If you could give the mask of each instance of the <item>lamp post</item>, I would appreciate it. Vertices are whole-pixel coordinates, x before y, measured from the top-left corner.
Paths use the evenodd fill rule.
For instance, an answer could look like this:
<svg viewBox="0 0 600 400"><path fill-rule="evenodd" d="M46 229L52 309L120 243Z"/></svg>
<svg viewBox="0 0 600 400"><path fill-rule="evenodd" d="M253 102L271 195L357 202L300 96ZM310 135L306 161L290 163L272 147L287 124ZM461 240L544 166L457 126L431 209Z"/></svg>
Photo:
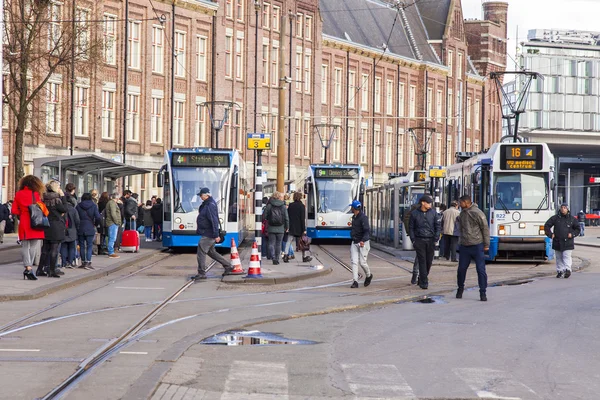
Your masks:
<svg viewBox="0 0 600 400"><path fill-rule="evenodd" d="M416 127L412 127L408 129L415 146L415 153L419 158L419 166L421 170L425 170L426 156L429 152L430 143L432 134L435 132L435 128L430 128L426 126L418 126Z"/></svg>

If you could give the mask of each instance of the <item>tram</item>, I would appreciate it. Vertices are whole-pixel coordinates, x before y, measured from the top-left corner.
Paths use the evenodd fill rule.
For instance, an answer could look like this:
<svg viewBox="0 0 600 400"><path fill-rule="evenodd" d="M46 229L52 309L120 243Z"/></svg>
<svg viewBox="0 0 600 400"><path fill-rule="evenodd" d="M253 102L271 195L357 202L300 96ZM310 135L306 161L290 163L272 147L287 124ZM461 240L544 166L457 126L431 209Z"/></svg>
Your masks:
<svg viewBox="0 0 600 400"><path fill-rule="evenodd" d="M307 198L307 235L312 238L319 239L350 239L351 223L352 214L350 205L352 201L357 200L363 202L366 182L364 168L358 165L316 164L309 166L304 188Z"/></svg>
<svg viewBox="0 0 600 400"><path fill-rule="evenodd" d="M488 151L448 167L444 187L443 198L447 204L463 195L469 195L487 217L489 223L491 240L489 252L486 256L486 260L551 260L554 256L550 239L545 236L544 223L556 212L554 202L555 178L555 160L546 143L495 143Z"/></svg>
<svg viewBox="0 0 600 400"><path fill-rule="evenodd" d="M201 188L208 187L218 207L220 228L226 232L225 240L216 246L229 249L232 237L239 246L249 232L249 215L252 211L250 201L247 195L250 183L246 178L245 164L237 150L201 148L179 148L166 151L165 162L158 174L158 186L164 188L163 246L170 248L195 247L201 237L196 234L196 220L201 202L199 192Z"/></svg>

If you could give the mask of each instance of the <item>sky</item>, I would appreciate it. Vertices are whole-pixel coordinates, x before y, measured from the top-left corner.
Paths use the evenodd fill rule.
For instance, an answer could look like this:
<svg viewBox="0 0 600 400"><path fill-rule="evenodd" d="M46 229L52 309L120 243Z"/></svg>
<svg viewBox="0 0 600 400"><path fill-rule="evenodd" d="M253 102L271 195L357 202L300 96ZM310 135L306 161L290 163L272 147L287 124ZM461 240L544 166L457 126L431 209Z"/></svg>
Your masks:
<svg viewBox="0 0 600 400"><path fill-rule="evenodd" d="M529 29L572 29L596 31L600 31L598 20L600 13L600 0L509 0L508 33L509 41L507 49L510 56L515 58L516 32L518 26L518 42L527 41L527 34ZM462 0L464 19L476 18L482 19L481 0ZM507 64L511 63L510 57Z"/></svg>

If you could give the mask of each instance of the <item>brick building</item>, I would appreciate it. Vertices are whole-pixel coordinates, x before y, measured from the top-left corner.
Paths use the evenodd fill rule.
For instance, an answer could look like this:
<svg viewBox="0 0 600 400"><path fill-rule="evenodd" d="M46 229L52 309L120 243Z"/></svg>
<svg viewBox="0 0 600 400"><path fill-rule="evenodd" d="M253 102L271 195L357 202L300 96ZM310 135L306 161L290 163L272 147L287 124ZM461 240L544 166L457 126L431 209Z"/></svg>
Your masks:
<svg viewBox="0 0 600 400"><path fill-rule="evenodd" d="M286 85L286 170L298 188L309 163L322 161L324 156L316 125L323 123L339 125L326 161L364 163L369 176L373 170L376 184L383 181L389 172L404 172L419 167L409 129L420 126L435 128L427 161L431 164L452 163L454 151L480 151L498 139L501 128L496 94L482 74L506 64L500 48L494 48L493 58L484 56L498 42L489 40L492 34L506 44L506 2L484 2L484 14L490 21L463 21L460 0L421 2L397 9L391 3L362 0L260 0L179 0L175 4L165 1L129 0L129 56L125 104L124 1L106 0L96 2L77 1L77 7L88 10L94 32L105 40L104 59L86 76L75 76L74 154L92 153L116 159L155 171L162 165L166 148L215 145L205 101L231 101L237 104L219 135L219 147L239 148L251 168L254 159L251 151L245 150L245 132L259 131L278 132L278 85ZM47 93L33 105L31 128L25 137L26 173L32 173L32 159L43 156L68 155L71 135L70 84L66 70L52 76ZM4 107L4 192L12 197L14 169L5 155L12 153L14 121ZM158 192L153 175L132 177L127 184L145 199ZM265 152L264 162L269 179L275 179L276 141L274 137L273 152ZM286 46L285 77L279 76L278 47ZM69 8L64 2L57 22L69 20ZM214 117L219 118L219 107L214 108ZM123 131L128 139L123 150ZM171 66L171 53L177 54ZM287 32L282 38L283 23Z"/></svg>

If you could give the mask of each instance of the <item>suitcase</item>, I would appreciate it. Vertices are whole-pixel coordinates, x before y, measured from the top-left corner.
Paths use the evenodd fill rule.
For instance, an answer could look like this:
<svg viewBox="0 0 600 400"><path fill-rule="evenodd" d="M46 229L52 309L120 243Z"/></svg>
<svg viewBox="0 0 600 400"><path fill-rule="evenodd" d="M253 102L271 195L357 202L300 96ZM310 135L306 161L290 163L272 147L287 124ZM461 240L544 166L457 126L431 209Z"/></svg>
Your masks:
<svg viewBox="0 0 600 400"><path fill-rule="evenodd" d="M136 253L140 251L139 250L141 243L141 238L139 234L135 228L133 225L134 229L126 230L123 231L121 242L121 252L132 252Z"/></svg>

